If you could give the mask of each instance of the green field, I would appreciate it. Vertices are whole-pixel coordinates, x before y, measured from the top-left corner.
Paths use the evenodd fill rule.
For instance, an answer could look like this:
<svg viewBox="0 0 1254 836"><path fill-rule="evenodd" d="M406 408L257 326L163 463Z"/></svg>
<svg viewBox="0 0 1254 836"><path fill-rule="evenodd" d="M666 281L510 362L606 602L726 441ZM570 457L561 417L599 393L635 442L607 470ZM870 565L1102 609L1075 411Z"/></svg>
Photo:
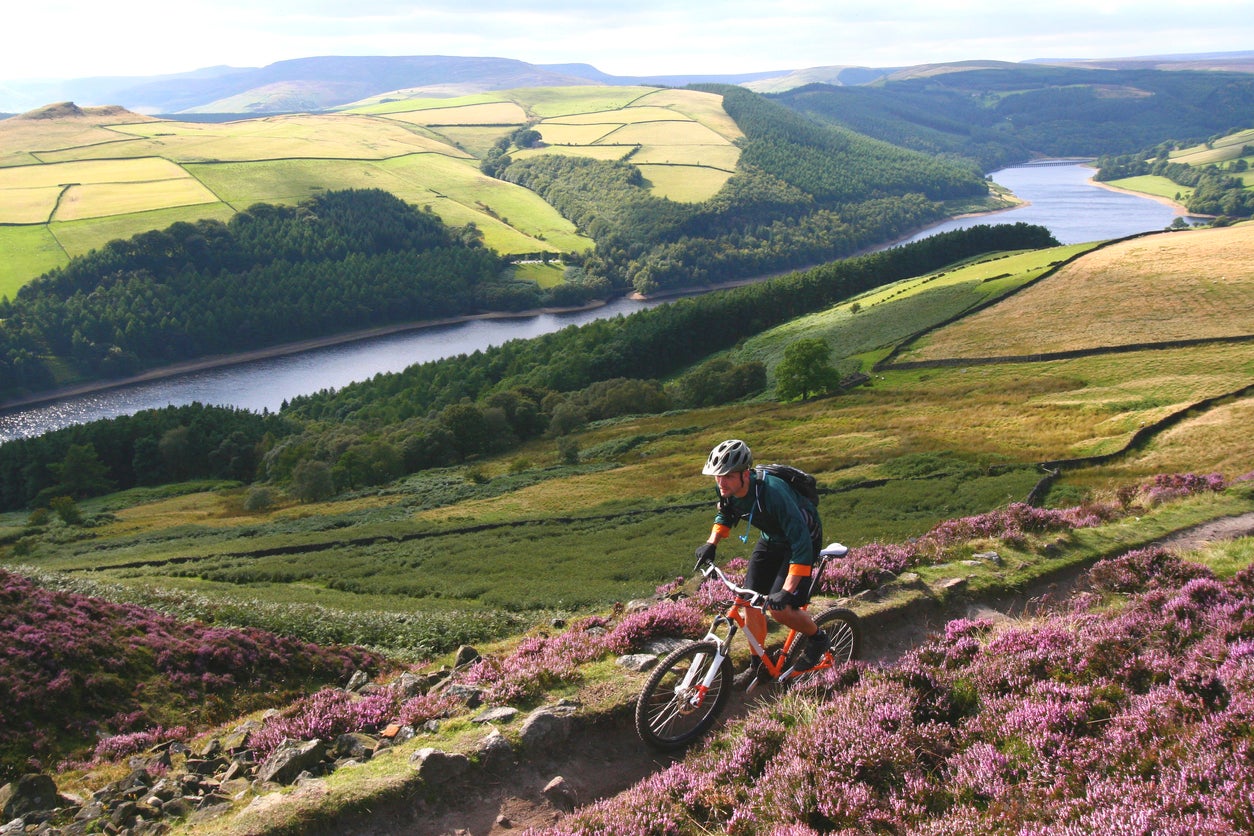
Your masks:
<svg viewBox="0 0 1254 836"><path fill-rule="evenodd" d="M420 98L361 103L338 113L259 117L217 124L160 120L108 109L37 120L6 120L0 127L0 222L44 230L43 234L6 234L6 259L0 267L0 287L15 289L41 273L110 240L160 228L173 220L223 219L258 202L292 204L327 189L382 188L416 205L431 208L452 226L476 225L486 245L502 253L581 252L592 242L530 191L480 174L477 160L513 129L531 123L552 146L521 153L574 153L614 160L635 152L654 191L673 200L697 202L717 193L736 166L739 131L714 94L640 87L580 87L557 89L523 89L451 99ZM60 241L63 252L49 246L48 229Z"/></svg>
<svg viewBox="0 0 1254 836"><path fill-rule="evenodd" d="M1182 186L1173 182L1169 178L1155 175L1145 175L1135 177L1123 178L1109 181L1108 185L1127 190L1165 198L1183 204L1187 199L1192 190L1191 187Z"/></svg>
<svg viewBox="0 0 1254 836"><path fill-rule="evenodd" d="M0 297L12 299L19 288L28 281L28 277L39 274L66 262L66 253L51 230L44 225L18 226L0 225L0 252L4 253L5 269L0 269Z"/></svg>
<svg viewBox="0 0 1254 836"><path fill-rule="evenodd" d="M1242 158L1242 150L1247 146L1254 146L1254 129L1241 130L1202 144L1173 151L1169 154L1171 161L1192 165L1203 165L1227 162ZM1251 155L1246 155L1247 162L1251 161Z"/></svg>
<svg viewBox="0 0 1254 836"><path fill-rule="evenodd" d="M1224 173L1241 180L1245 189L1254 188L1254 177L1249 172L1249 168L1254 165L1254 154L1243 153L1254 147L1254 129L1247 129L1209 140L1203 143L1186 148L1173 150L1168 155L1170 162L1196 167L1215 167ZM1166 177L1150 175L1109 180L1109 185L1166 199L1185 205L1194 189L1176 183ZM1245 171L1237 170L1234 166L1245 166Z"/></svg>
<svg viewBox="0 0 1254 836"><path fill-rule="evenodd" d="M1041 477L1040 462L1121 452L1140 428L1188 409L1200 401L1241 391L1254 380L1254 344L1222 340L1207 344L1039 362L880 370L869 383L833 397L783 405L763 396L751 404L627 417L591 424L572 437L580 452L579 464L563 464L551 438L464 467L424 472L380 488L308 505L283 499L263 513L243 511L244 487L226 485L123 494L82 503L94 526L71 538L54 529L26 535L24 514L0 515L0 536L11 545L4 562L63 572L118 586L112 594L151 602L168 590L186 606L209 607L264 627L320 636L350 621L356 640L402 649L413 635L396 627L421 612L437 620L450 642L468 635L470 621L487 617L508 626L556 612L584 611L651 594L654 587L688 571L692 544L705 537L713 509L710 485L698 472L706 449L727 436L749 439L762 458L791 461L819 476L827 536L852 546L917 538L939 521L1021 502ZM998 254L875 290L746 342L733 356L774 365L790 340L819 336L833 346L833 362L867 367L893 345L979 304L1005 296L974 319L997 319L963 337L964 319L930 336L929 346L969 345L975 356L995 356L1039 328L1039 321L1017 316L1027 292L1039 292L1087 305L1097 284L1113 285L1110 263L1130 260L1126 252L1095 250L1023 292L1007 295L1089 244L1039 251ZM1192 415L1111 462L1067 472L1057 491L1063 498L1109 495L1116 487L1171 472L1220 472L1231 480L1254 471L1254 439L1248 432L1254 399L1244 394ZM1195 257L1159 261L1174 292L1197 303L1209 294L1206 256L1225 251L1212 232L1241 250L1246 229L1154 236L1172 245L1196 244ZM1120 321L1140 322L1156 310L1153 295L1131 289L1122 295L1120 318L1102 320L1114 346L1125 336ZM1057 329L1053 339L1085 346L1088 331ZM558 268L534 264L519 269L538 282ZM733 539L719 553L728 558L749 550ZM1220 317L1213 311L1181 323L1200 327ZM1228 306L1237 326L1244 315Z"/></svg>

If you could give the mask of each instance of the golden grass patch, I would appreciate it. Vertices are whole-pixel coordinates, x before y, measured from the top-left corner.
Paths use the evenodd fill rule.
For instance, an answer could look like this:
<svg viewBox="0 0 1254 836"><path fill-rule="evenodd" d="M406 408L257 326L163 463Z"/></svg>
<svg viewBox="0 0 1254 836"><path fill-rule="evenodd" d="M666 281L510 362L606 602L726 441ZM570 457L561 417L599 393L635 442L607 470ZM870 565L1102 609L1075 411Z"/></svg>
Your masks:
<svg viewBox="0 0 1254 836"><path fill-rule="evenodd" d="M156 157L74 162L4 169L0 169L0 191L12 189L55 187L72 184L131 183L188 178L188 173L180 166L168 160Z"/></svg>
<svg viewBox="0 0 1254 836"><path fill-rule="evenodd" d="M478 159L487 155L501 139L517 129L512 126L442 126L437 129L429 129L449 144L469 153Z"/></svg>
<svg viewBox="0 0 1254 836"><path fill-rule="evenodd" d="M631 157L631 162L637 166L674 164L700 166L723 169L729 174L734 171L740 155L740 149L731 145L652 145L640 147Z"/></svg>
<svg viewBox="0 0 1254 836"><path fill-rule="evenodd" d="M106 144L127 138L114 130L112 126L158 120L114 108L86 108L81 116L68 115L55 118L27 118L19 117L0 120L0 166L23 165L30 162L32 153Z"/></svg>
<svg viewBox="0 0 1254 836"><path fill-rule="evenodd" d="M699 203L713 197L724 185L731 175L731 171L693 165L652 165L638 164L651 192L657 196L684 203Z"/></svg>
<svg viewBox="0 0 1254 836"><path fill-rule="evenodd" d="M0 224L38 224L48 221L56 204L62 188L54 186L47 187L0 189Z"/></svg>
<svg viewBox="0 0 1254 836"><path fill-rule="evenodd" d="M43 156L49 162L112 156L158 156L180 162L273 160L291 158L336 159L379 159L421 151L432 151L458 156L468 156L461 151L394 120L353 114L297 114L219 123L160 122L126 126L125 130L137 137L133 142L80 149L69 149Z"/></svg>
<svg viewBox="0 0 1254 836"><path fill-rule="evenodd" d="M718 146L727 144L725 139L709 128L696 122L673 121L655 121L626 124L606 134L600 141L615 144L632 144L662 146Z"/></svg>
<svg viewBox="0 0 1254 836"><path fill-rule="evenodd" d="M611 110L626 107L644 95L653 92L655 88L639 86L589 86L529 88L519 88L503 92L503 95L522 104L530 112L541 118L549 118L580 113Z"/></svg>
<svg viewBox="0 0 1254 836"><path fill-rule="evenodd" d="M613 110L575 113L547 119L541 124L586 125L603 125L607 124L622 125L644 122L667 121L691 122L672 110L660 107L633 106Z"/></svg>
<svg viewBox="0 0 1254 836"><path fill-rule="evenodd" d="M548 154L584 157L597 160L611 161L624 159L635 150L637 146L599 145L552 145L541 148L523 149L514 152L510 155L516 159L526 159Z"/></svg>
<svg viewBox="0 0 1254 836"><path fill-rule="evenodd" d="M724 109L722 96L717 94L688 90L665 89L655 91L640 98L635 104L643 106L662 107L683 113L720 134L725 140L732 141L743 138L744 134Z"/></svg>
<svg viewBox="0 0 1254 836"><path fill-rule="evenodd" d="M912 353L909 359L928 359L1020 355L1189 339L1230 337L1254 332L1254 222L1233 227L1165 233L1122 242L1089 253L1048 278L990 308L932 334L927 345Z"/></svg>
<svg viewBox="0 0 1254 836"><path fill-rule="evenodd" d="M571 125L547 122L543 122L535 126L545 143L551 145L591 145L605 138L619 127L619 123L589 124Z"/></svg>
<svg viewBox="0 0 1254 836"><path fill-rule="evenodd" d="M126 214L161 208L218 203L216 196L198 181L188 177L183 179L136 183L106 183L70 186L65 192L55 212L53 220L73 220L103 217L112 214Z"/></svg>
<svg viewBox="0 0 1254 836"><path fill-rule="evenodd" d="M448 126L517 125L525 123L528 117L523 108L515 102L505 101L498 101L447 107L435 107L387 114L390 119L427 126L432 125Z"/></svg>

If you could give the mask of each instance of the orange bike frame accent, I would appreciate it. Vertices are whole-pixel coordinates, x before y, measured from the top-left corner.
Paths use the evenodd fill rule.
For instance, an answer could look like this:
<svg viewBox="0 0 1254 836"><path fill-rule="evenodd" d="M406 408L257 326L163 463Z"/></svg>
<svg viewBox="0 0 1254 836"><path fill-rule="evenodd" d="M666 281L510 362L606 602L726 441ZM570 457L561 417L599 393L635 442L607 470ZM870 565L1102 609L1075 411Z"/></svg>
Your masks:
<svg viewBox="0 0 1254 836"><path fill-rule="evenodd" d="M761 608L755 607L745 600L737 597L724 616L744 631L747 642L754 656L761 660L762 669L773 678L778 679L784 670L784 665L794 644L800 634L790 628L781 649L773 660L765 647L765 624L766 614ZM751 611L761 614L763 632L759 637L750 624L750 617L745 614ZM808 603L799 609L808 609Z"/></svg>

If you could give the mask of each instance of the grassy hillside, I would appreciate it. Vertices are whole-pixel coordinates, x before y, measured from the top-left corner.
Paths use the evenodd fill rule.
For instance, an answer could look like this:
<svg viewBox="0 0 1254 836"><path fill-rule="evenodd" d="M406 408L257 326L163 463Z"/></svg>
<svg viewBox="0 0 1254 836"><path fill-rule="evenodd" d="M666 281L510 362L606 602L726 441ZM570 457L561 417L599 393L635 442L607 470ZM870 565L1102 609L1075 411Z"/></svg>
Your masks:
<svg viewBox="0 0 1254 836"><path fill-rule="evenodd" d="M1254 77L1247 73L1139 68L1102 69L973 61L905 68L867 86L807 85L773 97L804 114L906 147L935 154L954 154L978 161L987 171L1032 155L1068 157L1124 154L1170 140L1197 141L1247 124L1254 95Z"/></svg>
<svg viewBox="0 0 1254 836"><path fill-rule="evenodd" d="M739 130L713 94L637 87L524 89L450 99L415 98L362 103L334 113L273 116L222 123L181 122L140 116L115 108L51 107L0 122L0 244L10 256L0 268L0 292L9 295L32 277L115 239L197 218L225 219L257 202L294 204L324 190L369 187L386 189L412 204L433 209L450 226L474 224L483 232L485 245L502 253L581 252L592 243L531 191L481 174L477 161L501 138L528 123L544 137L544 153L579 154L601 159L633 159L654 194L683 202L701 202L719 190L736 166Z"/></svg>
<svg viewBox="0 0 1254 836"><path fill-rule="evenodd" d="M773 365L787 340L819 335L831 343L834 361L869 368L900 343L990 301L981 313L933 331L923 347L958 365L911 366L905 355L889 357L866 385L833 397L785 405L770 401L594 422L576 434L580 461L571 463L545 438L509 454L312 504L278 496L259 509L237 483L195 484L136 490L81 503L81 526L48 514L0 514L0 565L57 587L155 608L166 615L264 629L320 643L362 643L401 661L445 661L458 643L473 642L504 661L500 675L531 678L482 680L495 693L524 693L534 704L540 687L580 696L595 713L629 698L634 680L604 659L608 642L583 663L547 678L524 672L523 657L546 646L552 617L611 612L614 603L643 597L690 569L691 546L707 533L714 496L698 469L707 449L725 436L749 439L761 458L795 462L819 476L827 538L863 549L849 565L851 591L881 575L872 557L894 544L938 601L941 582L958 576L972 596L1017 590L1046 573L1110 557L1206 519L1254 510L1247 479L1254 470L1254 443L1247 430L1254 406L1254 343L1233 338L1127 352L1125 339L1159 310L1149 280L1210 313L1180 317L1171 338L1248 335L1248 314L1213 284L1210 257L1245 247L1247 227L1141 237L1089 252L1079 247L987 257L848 300L739 347ZM255 832L342 813L376 794L412 793L414 769L394 757L358 773L343 769L316 795L301 794L215 825L216 832ZM1070 463L1049 493L1050 505L1109 509L1077 529L1024 530L981 527L1021 501L1041 482L1039 463L1096 455L1102 459ZM1033 294L1043 294L1078 320L1050 335L1053 350L1087 349L1089 355L1027 362L980 363L1012 346L1030 346L1039 322L1017 315ZM867 619L923 594L905 581L854 605ZM422 735L400 753L425 745L463 746L482 731L453 718L437 737ZM1084 303L1098 287L1129 283L1110 311ZM1006 563L1001 569L973 565L969 558L993 547ZM81 786L110 773L104 766L64 777ZM1249 560L1238 546L1222 554L1224 572ZM720 555L724 561L748 550L732 539ZM1102 318L1104 332L1082 326L1080 316ZM1126 266L1148 262L1157 268L1152 278ZM516 650L513 637L527 630L531 638Z"/></svg>
<svg viewBox="0 0 1254 836"><path fill-rule="evenodd" d="M1231 131L1225 135L1211 138L1204 142L1170 150L1166 158L1169 163L1196 168L1213 168L1239 180L1247 192L1254 190L1254 176L1249 173L1254 160L1254 129ZM1165 176L1149 174L1140 176L1111 179L1109 185L1170 199L1183 204L1188 204L1195 187L1177 183Z"/></svg>
<svg viewBox="0 0 1254 836"><path fill-rule="evenodd" d="M918 536L945 517L973 513L1025 498L1041 476L1036 463L1118 452L1133 441L1138 430L1203 400L1240 392L1251 383L1251 342L1223 340L1123 353L1129 338L1120 322L1142 322L1159 309L1157 295L1130 289L1098 329L1079 326L1095 287L1116 287L1111 265L1148 263L1136 255L1151 245L1213 253L1246 240L1247 228L1135 239L1082 256L1023 292L929 337L921 356L992 357L1038 346L1037 320L1015 315L1037 293L1058 304L1076 301L1075 329L1050 328L1049 349L1087 348L1091 356L1030 362L926 367L886 366L866 385L834 398L785 405L762 399L750 407L714 408L595 422L574 435L580 462L566 464L550 438L536 439L507 455L444 471L427 471L386 487L312 504L281 498L268 511L245 510L245 489L222 486L177 497L136 493L82 503L92 527L66 540L57 525L28 527L20 513L4 516L10 560L63 571L86 571L140 591L157 584L228 601L238 610L264 603L268 619L282 620L284 608L321 607L380 616L367 641L404 647L415 640L410 632L388 639L387 624L415 607L452 619L466 612L506 613L592 607L643 594L685 567L686 543L708 526L710 487L695 473L703 451L723 437L749 438L765 457L790 460L816 474L830 493L823 506L830 536L853 545ZM981 261L855 299L747 342L737 351L774 367L787 340L820 336L832 344L834 361L868 369L895 344L980 302L991 289L1029 283L1077 247ZM1238 426L1213 416L1241 416L1248 393L1175 426L1170 435L1102 465L1103 477L1140 479L1152 472L1143 455L1234 478L1253 468L1254 450ZM1193 320L1183 315L1166 338L1249 333L1248 311L1229 303L1204 301L1216 291L1202 260L1158 260L1155 280L1200 310ZM464 632L449 627L441 649L483 626L476 618ZM520 571L536 580L521 589L513 580Z"/></svg>

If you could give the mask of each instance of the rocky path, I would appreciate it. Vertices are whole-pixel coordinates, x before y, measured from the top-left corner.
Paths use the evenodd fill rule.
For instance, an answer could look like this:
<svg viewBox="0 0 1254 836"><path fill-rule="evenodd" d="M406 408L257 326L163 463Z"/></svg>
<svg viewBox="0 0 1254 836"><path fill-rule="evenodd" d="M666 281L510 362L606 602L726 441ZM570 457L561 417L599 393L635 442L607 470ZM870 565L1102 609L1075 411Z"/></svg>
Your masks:
<svg viewBox="0 0 1254 836"><path fill-rule="evenodd" d="M652 773L671 764L676 758L662 756L645 746L637 736L631 716L627 712L615 722L579 728L564 745L538 758L523 758L504 769L486 770L458 792L447 793L436 803L415 799L378 808L367 818L345 823L332 833L361 836L502 836L556 823L566 811L617 794ZM864 635L863 658L873 664L889 664L917 645L955 613L942 618L907 618L876 625ZM1254 512L1210 522L1175 534L1160 543L1175 550L1189 551L1212 543L1254 535ZM1009 600L972 605L969 614L1009 617L1028 611L1035 602L1067 595L1076 578L1057 579ZM746 711L755 701L737 693L725 716L733 717ZM754 699L771 699L770 693Z"/></svg>

